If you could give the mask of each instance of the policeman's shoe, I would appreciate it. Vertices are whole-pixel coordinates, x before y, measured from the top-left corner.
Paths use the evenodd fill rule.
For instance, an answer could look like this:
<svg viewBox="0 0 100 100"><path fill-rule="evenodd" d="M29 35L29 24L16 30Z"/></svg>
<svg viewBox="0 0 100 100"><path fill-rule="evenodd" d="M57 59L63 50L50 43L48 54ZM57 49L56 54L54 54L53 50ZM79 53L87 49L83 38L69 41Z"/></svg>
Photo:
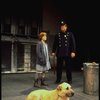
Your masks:
<svg viewBox="0 0 100 100"><path fill-rule="evenodd" d="M56 79L55 84L59 84L61 82L57 80Z"/></svg>
<svg viewBox="0 0 100 100"><path fill-rule="evenodd" d="M70 84L72 84L72 80L71 80L67 82Z"/></svg>

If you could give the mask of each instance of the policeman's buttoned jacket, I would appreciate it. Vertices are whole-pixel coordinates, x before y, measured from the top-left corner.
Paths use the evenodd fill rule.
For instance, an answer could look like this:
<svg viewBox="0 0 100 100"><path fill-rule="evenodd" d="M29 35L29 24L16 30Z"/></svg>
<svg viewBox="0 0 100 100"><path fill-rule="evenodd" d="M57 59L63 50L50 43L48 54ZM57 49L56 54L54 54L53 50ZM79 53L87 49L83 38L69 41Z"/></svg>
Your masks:
<svg viewBox="0 0 100 100"><path fill-rule="evenodd" d="M69 56L71 52L75 52L76 47L75 40L74 36L72 32L68 32L64 33L60 32L59 33L55 35L53 46L53 48L52 52L54 52L55 53L56 51L56 56L60 56L58 57L63 56Z"/></svg>

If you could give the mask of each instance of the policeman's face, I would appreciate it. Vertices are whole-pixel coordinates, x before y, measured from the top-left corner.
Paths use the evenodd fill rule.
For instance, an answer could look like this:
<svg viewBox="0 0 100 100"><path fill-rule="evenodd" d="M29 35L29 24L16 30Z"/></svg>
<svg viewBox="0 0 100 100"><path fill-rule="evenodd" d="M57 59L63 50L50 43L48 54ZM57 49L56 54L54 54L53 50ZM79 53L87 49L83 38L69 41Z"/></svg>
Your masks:
<svg viewBox="0 0 100 100"><path fill-rule="evenodd" d="M68 25L62 25L61 27L61 31L64 32L66 32L68 27L66 26Z"/></svg>

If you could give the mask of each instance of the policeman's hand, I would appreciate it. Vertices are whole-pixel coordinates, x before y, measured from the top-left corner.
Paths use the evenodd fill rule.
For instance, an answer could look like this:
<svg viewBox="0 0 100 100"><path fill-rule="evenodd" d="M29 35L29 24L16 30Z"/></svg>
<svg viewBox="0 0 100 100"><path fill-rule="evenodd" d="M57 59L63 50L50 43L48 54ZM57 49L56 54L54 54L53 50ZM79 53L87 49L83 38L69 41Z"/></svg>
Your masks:
<svg viewBox="0 0 100 100"><path fill-rule="evenodd" d="M71 54L71 58L74 58L75 57L75 53L73 51Z"/></svg>
<svg viewBox="0 0 100 100"><path fill-rule="evenodd" d="M55 56L55 53L52 53L52 56Z"/></svg>

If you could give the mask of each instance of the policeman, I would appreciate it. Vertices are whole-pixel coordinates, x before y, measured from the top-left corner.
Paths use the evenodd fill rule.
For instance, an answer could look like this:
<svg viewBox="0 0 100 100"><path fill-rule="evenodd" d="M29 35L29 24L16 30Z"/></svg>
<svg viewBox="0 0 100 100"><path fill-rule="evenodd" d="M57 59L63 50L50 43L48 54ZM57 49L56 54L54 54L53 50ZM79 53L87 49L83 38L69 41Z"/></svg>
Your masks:
<svg viewBox="0 0 100 100"><path fill-rule="evenodd" d="M75 42L75 38L73 34L73 33L68 31L68 25L63 21L61 21L60 25L60 29L59 33L56 34L54 40L52 51L52 55L55 56L56 54L57 60L56 75L56 81L55 83L57 84L61 82L62 74L63 62L65 62L66 75L67 79L66 81L70 84L72 83L72 77L71 62L71 58L74 58L75 56L75 49L76 47Z"/></svg>

